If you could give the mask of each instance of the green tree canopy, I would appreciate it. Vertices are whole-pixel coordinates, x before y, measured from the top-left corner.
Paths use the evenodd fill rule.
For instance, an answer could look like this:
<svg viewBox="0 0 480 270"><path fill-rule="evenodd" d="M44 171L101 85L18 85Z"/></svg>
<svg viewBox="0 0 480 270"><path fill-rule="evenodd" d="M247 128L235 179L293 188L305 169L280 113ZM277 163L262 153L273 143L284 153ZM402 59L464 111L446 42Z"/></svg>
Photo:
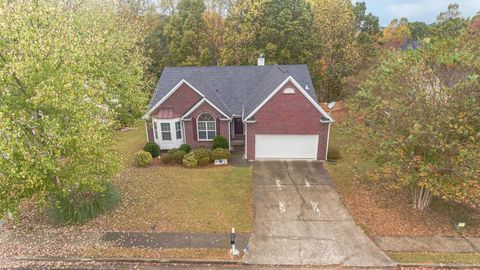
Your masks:
<svg viewBox="0 0 480 270"><path fill-rule="evenodd" d="M32 198L43 203L55 194L67 194L78 189L96 191L105 190L105 183L111 180L119 165L117 155L110 150L113 142L113 127L125 119L118 116L131 113L133 118L145 105L145 95L143 91L143 57L139 46L138 25L122 16L117 16L118 6L111 2L90 0L81 2L71 1L66 5L55 2L39 0L35 1L2 1L0 7L0 97L0 212L14 211L23 199Z"/></svg>
<svg viewBox="0 0 480 270"><path fill-rule="evenodd" d="M311 28L313 21L312 12L309 5L303 0L262 0L258 1L240 0L236 4L231 13L227 16L224 47L222 53L222 60L223 64L254 64L260 54L265 54L268 63L289 64L308 63L312 56L312 48L313 44Z"/></svg>
<svg viewBox="0 0 480 270"><path fill-rule="evenodd" d="M462 30L466 28L468 21L464 18L461 15L458 4L449 4L448 9L442 12L437 16L437 20L432 28L432 34L439 38L454 38L460 35Z"/></svg>
<svg viewBox="0 0 480 270"><path fill-rule="evenodd" d="M375 171L370 176L381 183L387 183L395 188L412 191L412 200L415 207L422 210L428 207L432 195L451 201L475 207L480 203L480 110L480 99L479 60L480 52L472 39L470 45L462 45L456 42L438 42L431 44L424 44L420 50L413 50L390 52L376 71L372 73L353 100L355 110L363 119L359 126L359 136L366 135L375 151L370 154L375 155L379 168Z"/></svg>
<svg viewBox="0 0 480 270"><path fill-rule="evenodd" d="M418 41L422 40L430 35L430 28L426 23L422 22L409 22L408 25L411 35L413 40L417 40Z"/></svg>
<svg viewBox="0 0 480 270"><path fill-rule="evenodd" d="M320 95L323 100L335 100L340 97L343 97L343 81L346 77L355 73L361 61L358 41L356 37L356 20L350 0L310 0L314 14L313 33L313 38L315 42L313 49L315 53L315 63L311 65L311 72L316 82L316 88L321 91Z"/></svg>

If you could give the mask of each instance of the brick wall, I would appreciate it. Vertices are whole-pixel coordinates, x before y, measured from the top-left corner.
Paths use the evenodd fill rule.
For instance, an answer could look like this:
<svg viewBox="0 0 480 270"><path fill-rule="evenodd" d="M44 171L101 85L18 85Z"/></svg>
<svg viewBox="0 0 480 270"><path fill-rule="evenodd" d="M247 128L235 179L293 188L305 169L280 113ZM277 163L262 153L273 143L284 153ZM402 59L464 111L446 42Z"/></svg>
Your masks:
<svg viewBox="0 0 480 270"><path fill-rule="evenodd" d="M195 104L201 99L201 96L186 84L182 84L172 95L166 99L159 108L172 108L174 112L174 118L181 117L185 113ZM154 119L158 110L157 110L152 114Z"/></svg>
<svg viewBox="0 0 480 270"><path fill-rule="evenodd" d="M196 120L199 115L205 112L211 113L216 119L216 123L217 135L224 136L228 141L229 131L229 121L223 121L219 120L221 115L218 111L207 103L204 103L196 109L191 115L193 120L184 122L185 128L185 135L186 143L192 146L192 148L196 148L200 146L204 146L210 148L212 147L212 141L199 141L195 133L196 131Z"/></svg>
<svg viewBox="0 0 480 270"><path fill-rule="evenodd" d="M317 160L325 160L328 131L328 124L324 124L320 123L321 114L293 84L289 82L268 101L255 115L256 123L251 123L247 124L247 160L255 160L255 134L319 134L319 139ZM283 91L286 88L295 88L295 94L284 94Z"/></svg>

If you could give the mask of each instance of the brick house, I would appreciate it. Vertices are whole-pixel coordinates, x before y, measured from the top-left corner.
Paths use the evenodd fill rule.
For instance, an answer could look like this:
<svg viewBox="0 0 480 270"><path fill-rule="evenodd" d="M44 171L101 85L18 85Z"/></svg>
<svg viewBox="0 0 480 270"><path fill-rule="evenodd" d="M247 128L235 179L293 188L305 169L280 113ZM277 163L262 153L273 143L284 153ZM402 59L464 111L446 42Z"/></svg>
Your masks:
<svg viewBox="0 0 480 270"><path fill-rule="evenodd" d="M229 140L231 148L244 146L245 158L249 160L277 159L325 160L327 156L330 126L334 120L319 106L308 69L306 65L263 65L264 59L260 58L258 66L166 67L163 72L149 104L148 111L144 117L149 142L155 142L164 150L178 147L185 142L195 148L201 146L211 147L214 136L223 136Z"/></svg>

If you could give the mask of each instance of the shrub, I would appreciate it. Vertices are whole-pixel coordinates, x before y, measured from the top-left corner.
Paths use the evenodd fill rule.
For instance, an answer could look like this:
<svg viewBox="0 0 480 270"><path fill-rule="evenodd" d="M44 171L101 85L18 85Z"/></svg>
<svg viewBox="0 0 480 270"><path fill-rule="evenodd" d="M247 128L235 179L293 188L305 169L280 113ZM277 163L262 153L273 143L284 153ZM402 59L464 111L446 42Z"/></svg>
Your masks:
<svg viewBox="0 0 480 270"><path fill-rule="evenodd" d="M134 158L134 162L136 166L143 167L147 166L152 161L152 157L151 153L144 151L140 151L136 153Z"/></svg>
<svg viewBox="0 0 480 270"><path fill-rule="evenodd" d="M173 154L178 150L177 148L173 148L173 149L168 150L168 152L162 155L161 158L162 163L169 164L173 163L174 162L173 158L174 158Z"/></svg>
<svg viewBox="0 0 480 270"><path fill-rule="evenodd" d="M185 151L174 148L175 149L171 149L165 154L161 157L161 161L166 164L173 164L171 163L178 164L182 164L183 160L183 156L184 157L186 153Z"/></svg>
<svg viewBox="0 0 480 270"><path fill-rule="evenodd" d="M227 139L225 137L221 136L215 136L213 140L213 149L221 148L225 149L229 149L229 145Z"/></svg>
<svg viewBox="0 0 480 270"><path fill-rule="evenodd" d="M169 150L168 149L167 153L173 153L177 151L178 149L177 148L173 148Z"/></svg>
<svg viewBox="0 0 480 270"><path fill-rule="evenodd" d="M336 160L341 159L341 153L338 147L334 146L329 146L328 151L328 152L327 156L328 160Z"/></svg>
<svg viewBox="0 0 480 270"><path fill-rule="evenodd" d="M203 148L199 148L195 150L194 151L198 161L198 165L203 166L208 164L212 161L211 156L211 152L209 149Z"/></svg>
<svg viewBox="0 0 480 270"><path fill-rule="evenodd" d="M109 210L114 208L117 205L121 198L120 194L113 184L109 182L105 184L105 190L100 192L91 190L84 188L80 188L67 194L58 194L51 197L50 205L47 209L47 214L52 220L54 222L58 224L82 224Z"/></svg>
<svg viewBox="0 0 480 270"><path fill-rule="evenodd" d="M173 161L173 155L168 153L167 153L163 155L162 154L161 159L162 163L167 164L171 164Z"/></svg>
<svg viewBox="0 0 480 270"><path fill-rule="evenodd" d="M178 150L174 152L169 155L172 155L172 162L176 164L181 164L183 163L183 159L186 154L186 152L182 150Z"/></svg>
<svg viewBox="0 0 480 270"><path fill-rule="evenodd" d="M160 154L160 148L156 143L152 142L148 142L144 147L143 150L150 153L153 158L158 157Z"/></svg>
<svg viewBox="0 0 480 270"><path fill-rule="evenodd" d="M196 154L193 152L189 152L191 153L186 154L183 159L183 165L187 167L196 167L198 164L198 162Z"/></svg>
<svg viewBox="0 0 480 270"><path fill-rule="evenodd" d="M187 154L191 152L191 146L187 144L183 144L177 149L185 151Z"/></svg>
<svg viewBox="0 0 480 270"><path fill-rule="evenodd" d="M213 160L228 159L230 158L230 151L228 149L216 148L218 149L214 149L211 153L211 157Z"/></svg>

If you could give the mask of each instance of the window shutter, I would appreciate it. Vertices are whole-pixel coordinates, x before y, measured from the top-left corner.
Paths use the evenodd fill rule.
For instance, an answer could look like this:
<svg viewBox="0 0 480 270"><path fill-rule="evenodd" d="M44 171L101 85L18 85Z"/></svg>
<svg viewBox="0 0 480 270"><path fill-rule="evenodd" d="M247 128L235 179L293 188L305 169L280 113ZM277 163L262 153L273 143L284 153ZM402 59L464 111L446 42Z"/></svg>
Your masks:
<svg viewBox="0 0 480 270"><path fill-rule="evenodd" d="M192 115L192 120L191 122L193 126L193 137L194 141L197 141L197 127L196 120Z"/></svg>
<svg viewBox="0 0 480 270"><path fill-rule="evenodd" d="M221 135L220 130L220 118L216 118L216 134L217 136Z"/></svg>

